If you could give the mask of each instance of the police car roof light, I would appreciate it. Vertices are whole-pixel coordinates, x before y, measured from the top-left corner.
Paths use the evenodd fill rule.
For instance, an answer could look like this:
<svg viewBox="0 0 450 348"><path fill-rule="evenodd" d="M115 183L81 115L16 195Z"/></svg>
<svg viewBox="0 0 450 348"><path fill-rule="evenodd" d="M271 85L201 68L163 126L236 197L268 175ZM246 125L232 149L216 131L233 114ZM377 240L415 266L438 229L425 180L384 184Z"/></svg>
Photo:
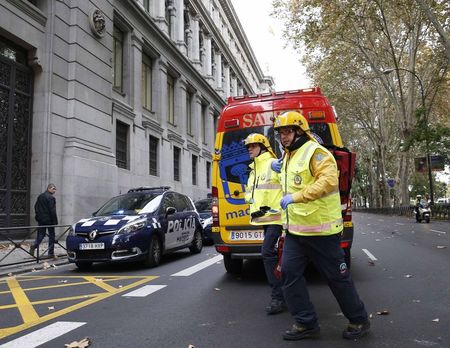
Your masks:
<svg viewBox="0 0 450 348"><path fill-rule="evenodd" d="M170 190L171 187L169 186L160 186L158 187L141 187L135 188L128 190L128 193L134 192L147 191L156 190L160 190L165 191Z"/></svg>

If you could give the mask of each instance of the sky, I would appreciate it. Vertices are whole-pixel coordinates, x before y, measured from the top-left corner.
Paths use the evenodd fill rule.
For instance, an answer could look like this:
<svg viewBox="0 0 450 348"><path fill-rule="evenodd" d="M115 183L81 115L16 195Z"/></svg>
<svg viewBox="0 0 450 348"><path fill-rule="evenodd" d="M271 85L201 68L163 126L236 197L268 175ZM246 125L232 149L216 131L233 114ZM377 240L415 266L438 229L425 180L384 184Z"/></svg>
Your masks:
<svg viewBox="0 0 450 348"><path fill-rule="evenodd" d="M264 75L272 76L275 83L275 90L280 91L312 87L311 83L305 74L305 70L299 61L299 55L291 47L283 48L286 44L286 40L282 38L282 22L270 16L272 9L271 4L272 0L231 0L245 33Z"/></svg>

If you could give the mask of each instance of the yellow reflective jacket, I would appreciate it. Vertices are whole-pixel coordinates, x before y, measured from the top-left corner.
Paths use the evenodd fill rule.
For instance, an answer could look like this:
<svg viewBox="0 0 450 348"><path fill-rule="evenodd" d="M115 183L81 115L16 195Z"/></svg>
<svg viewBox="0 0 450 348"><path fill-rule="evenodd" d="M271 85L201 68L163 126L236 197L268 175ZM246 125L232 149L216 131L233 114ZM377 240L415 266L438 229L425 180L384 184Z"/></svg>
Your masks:
<svg viewBox="0 0 450 348"><path fill-rule="evenodd" d="M316 142L308 141L298 149L292 152L286 151L281 172L281 181L284 194L291 194L294 202L288 205L286 210L282 212L283 227L291 234L310 236L330 235L340 233L343 229L343 223L341 210L337 164L332 154L325 148Z"/></svg>
<svg viewBox="0 0 450 348"><path fill-rule="evenodd" d="M254 225L269 225L276 224L281 225L281 212L280 201L282 197L282 193L279 174L275 172L271 169L271 164L274 158L270 152L264 152L264 153L254 158L254 160L249 166L251 170L246 187L245 201L250 204L250 214L259 211L261 207L270 207L271 209L264 214L266 215L259 217L251 217L250 223Z"/></svg>

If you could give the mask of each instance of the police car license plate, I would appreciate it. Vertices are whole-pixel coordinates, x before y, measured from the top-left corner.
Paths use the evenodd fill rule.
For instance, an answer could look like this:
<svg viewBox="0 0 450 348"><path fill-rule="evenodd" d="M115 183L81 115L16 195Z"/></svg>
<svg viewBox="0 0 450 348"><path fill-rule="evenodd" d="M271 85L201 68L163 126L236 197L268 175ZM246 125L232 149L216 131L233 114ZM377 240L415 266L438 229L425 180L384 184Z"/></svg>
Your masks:
<svg viewBox="0 0 450 348"><path fill-rule="evenodd" d="M94 250L105 249L105 247L104 243L82 243L79 245L79 249L82 250Z"/></svg>
<svg viewBox="0 0 450 348"><path fill-rule="evenodd" d="M243 240L262 241L264 238L264 234L263 230L245 230L241 231L232 231L230 234L230 239L233 240Z"/></svg>

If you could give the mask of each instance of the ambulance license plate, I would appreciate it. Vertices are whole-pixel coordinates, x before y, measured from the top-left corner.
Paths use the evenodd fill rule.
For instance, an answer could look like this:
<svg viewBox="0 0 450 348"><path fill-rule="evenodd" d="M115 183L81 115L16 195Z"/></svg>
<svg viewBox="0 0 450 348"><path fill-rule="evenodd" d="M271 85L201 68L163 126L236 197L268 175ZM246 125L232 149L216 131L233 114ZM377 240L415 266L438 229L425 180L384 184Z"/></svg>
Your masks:
<svg viewBox="0 0 450 348"><path fill-rule="evenodd" d="M264 239L264 231L262 230L244 230L240 231L232 231L230 234L230 239L236 241L242 240L261 241Z"/></svg>
<svg viewBox="0 0 450 348"><path fill-rule="evenodd" d="M82 250L96 250L105 249L105 247L104 243L82 243L79 245L79 249Z"/></svg>

